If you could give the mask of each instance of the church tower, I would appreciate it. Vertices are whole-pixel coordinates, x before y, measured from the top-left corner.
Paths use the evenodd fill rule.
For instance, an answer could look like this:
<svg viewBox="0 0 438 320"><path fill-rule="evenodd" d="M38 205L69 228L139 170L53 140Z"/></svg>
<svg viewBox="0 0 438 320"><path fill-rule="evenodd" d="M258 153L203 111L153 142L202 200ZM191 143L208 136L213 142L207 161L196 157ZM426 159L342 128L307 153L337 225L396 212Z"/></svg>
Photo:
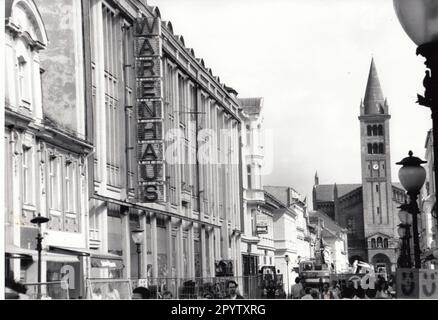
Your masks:
<svg viewBox="0 0 438 320"><path fill-rule="evenodd" d="M361 154L362 180L364 228L369 263L380 262L384 255L394 264L395 250L392 246L395 238L395 222L392 194L390 147L389 122L390 118L387 101L383 94L373 58L371 62L367 86L364 99L361 103L359 120L360 120ZM379 254L379 261L375 260Z"/></svg>

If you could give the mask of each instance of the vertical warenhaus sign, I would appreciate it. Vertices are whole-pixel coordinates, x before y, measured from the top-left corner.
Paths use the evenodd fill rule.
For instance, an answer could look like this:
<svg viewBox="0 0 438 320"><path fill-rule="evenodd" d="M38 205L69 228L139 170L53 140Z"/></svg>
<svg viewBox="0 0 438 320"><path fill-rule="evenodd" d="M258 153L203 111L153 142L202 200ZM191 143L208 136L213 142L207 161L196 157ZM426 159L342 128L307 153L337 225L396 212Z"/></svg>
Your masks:
<svg viewBox="0 0 438 320"><path fill-rule="evenodd" d="M135 64L137 95L136 106L138 113L137 117L138 121L138 150L139 184L138 192L140 202L155 202L164 201L164 154L163 150L164 146L163 137L164 133L163 122L162 73L162 52L161 21L158 17L150 18L146 18L142 17L137 19L134 27L135 47Z"/></svg>

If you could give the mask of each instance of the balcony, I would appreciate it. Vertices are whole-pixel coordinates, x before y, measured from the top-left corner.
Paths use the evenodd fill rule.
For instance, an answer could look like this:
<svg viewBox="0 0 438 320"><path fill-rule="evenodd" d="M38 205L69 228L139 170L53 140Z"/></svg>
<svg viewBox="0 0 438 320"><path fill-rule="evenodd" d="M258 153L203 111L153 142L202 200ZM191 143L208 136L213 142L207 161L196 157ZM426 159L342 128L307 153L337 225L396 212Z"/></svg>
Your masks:
<svg viewBox="0 0 438 320"><path fill-rule="evenodd" d="M90 228L89 231L89 248L92 249L100 249L101 242L100 237L100 230L98 229L94 229Z"/></svg>

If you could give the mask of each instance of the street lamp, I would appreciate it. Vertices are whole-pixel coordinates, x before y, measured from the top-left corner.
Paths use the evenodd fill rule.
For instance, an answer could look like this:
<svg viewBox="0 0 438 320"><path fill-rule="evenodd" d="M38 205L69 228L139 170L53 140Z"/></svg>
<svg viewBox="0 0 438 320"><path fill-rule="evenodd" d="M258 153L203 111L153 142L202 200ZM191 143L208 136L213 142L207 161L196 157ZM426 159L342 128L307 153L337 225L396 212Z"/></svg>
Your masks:
<svg viewBox="0 0 438 320"><path fill-rule="evenodd" d="M424 0L420 1L406 0L393 0L395 10L399 20L404 30L417 46L417 55L421 55L426 59L425 64L428 69L423 84L425 88L425 92L424 96L418 95L418 103L431 109L433 138L433 147L435 195L435 203L437 202L438 184L438 161L435 161L438 157L438 77L434 77L434 71L438 72L438 2L434 0ZM437 229L438 231L438 215L435 215Z"/></svg>
<svg viewBox="0 0 438 320"><path fill-rule="evenodd" d="M30 222L34 224L37 224L38 228L38 233L36 238L37 240L37 245L36 249L38 252L38 264L37 275L38 279L37 280L38 284L37 289L37 299L41 299L41 285L40 287L41 279L41 262L42 242L43 238L41 232L41 224L46 223L50 220L46 217L42 217L38 212L38 216L33 218Z"/></svg>
<svg viewBox="0 0 438 320"><path fill-rule="evenodd" d="M407 204L404 204L399 207L401 209L399 212L399 219L401 223L398 226L398 233L401 240L401 247L400 249L401 253L398 262L398 267L403 268L411 268L412 266L410 250L410 230L412 222L412 216L408 213L409 208Z"/></svg>
<svg viewBox="0 0 438 320"><path fill-rule="evenodd" d="M420 249L418 227L418 215L420 212L417 201L419 193L426 179L426 170L420 165L428 162L426 162L417 157L413 157L412 151L409 151L409 157L403 158L405 159L395 164L402 165L399 171L399 178L400 182L409 195L410 201L406 208L412 216L412 222L414 246L415 268L421 269Z"/></svg>
<svg viewBox="0 0 438 320"><path fill-rule="evenodd" d="M144 232L144 230L140 229L136 229L131 232L132 234L132 238L137 247L138 263L138 279L141 279L141 246L143 242Z"/></svg>
<svg viewBox="0 0 438 320"><path fill-rule="evenodd" d="M289 269L288 265L289 267L290 257L287 255L284 256L287 267L286 274L287 272L287 294L288 294L287 298L289 298L289 291L290 289L289 284L290 286L289 281Z"/></svg>

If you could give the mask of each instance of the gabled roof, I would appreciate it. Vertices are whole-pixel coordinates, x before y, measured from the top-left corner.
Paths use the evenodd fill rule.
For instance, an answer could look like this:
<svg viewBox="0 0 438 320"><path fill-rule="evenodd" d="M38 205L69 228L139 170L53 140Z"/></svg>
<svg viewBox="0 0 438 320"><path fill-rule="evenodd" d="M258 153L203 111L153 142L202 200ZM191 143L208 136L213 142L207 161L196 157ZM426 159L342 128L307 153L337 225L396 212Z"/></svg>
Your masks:
<svg viewBox="0 0 438 320"><path fill-rule="evenodd" d="M334 200L334 186L335 185L332 184L328 185L318 185L314 186L315 189L316 201L325 202L335 201ZM362 185L360 184L337 184L338 194L338 198L339 198L357 189L362 187Z"/></svg>
<svg viewBox="0 0 438 320"><path fill-rule="evenodd" d="M309 213L309 219L311 223L317 224L317 220L318 218L324 221L324 229L326 229L330 231L335 234L340 232L344 232L346 230L343 228L327 215L321 211L312 211L310 212Z"/></svg>

